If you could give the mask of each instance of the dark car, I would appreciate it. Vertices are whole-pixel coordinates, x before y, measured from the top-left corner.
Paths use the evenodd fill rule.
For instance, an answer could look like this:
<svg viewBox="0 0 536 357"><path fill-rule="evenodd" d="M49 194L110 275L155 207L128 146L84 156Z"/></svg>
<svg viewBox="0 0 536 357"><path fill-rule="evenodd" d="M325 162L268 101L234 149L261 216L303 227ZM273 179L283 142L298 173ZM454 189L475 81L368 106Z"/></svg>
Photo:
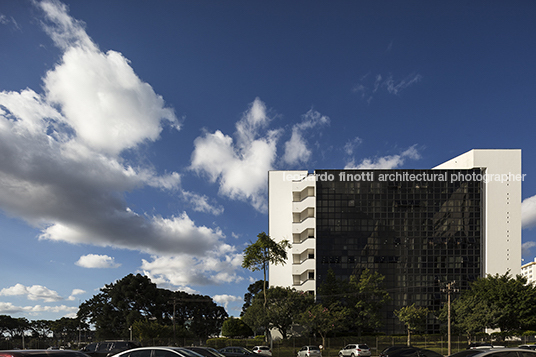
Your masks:
<svg viewBox="0 0 536 357"><path fill-rule="evenodd" d="M536 351L531 350L527 349L515 348L506 348L501 348L477 349L472 349L459 352L451 355L450 357L536 357Z"/></svg>
<svg viewBox="0 0 536 357"><path fill-rule="evenodd" d="M202 347L193 346L189 347L186 347L186 348L206 357L225 357L224 355L217 350L213 348L209 347Z"/></svg>
<svg viewBox="0 0 536 357"><path fill-rule="evenodd" d="M226 347L219 350L220 353L227 357L240 357L249 356L258 357L258 355L247 349L242 347L232 346L228 346L230 347Z"/></svg>
<svg viewBox="0 0 536 357"><path fill-rule="evenodd" d="M402 346L392 346L385 349L381 352L380 357L443 357L443 355L431 350L414 347Z"/></svg>
<svg viewBox="0 0 536 357"><path fill-rule="evenodd" d="M83 353L78 351L66 350L49 350L38 349L34 350L0 350L0 357L89 357Z"/></svg>
<svg viewBox="0 0 536 357"><path fill-rule="evenodd" d="M84 347L80 351L92 357L108 357L116 354L123 351L141 346L137 342L131 341L102 341L100 342L92 343Z"/></svg>

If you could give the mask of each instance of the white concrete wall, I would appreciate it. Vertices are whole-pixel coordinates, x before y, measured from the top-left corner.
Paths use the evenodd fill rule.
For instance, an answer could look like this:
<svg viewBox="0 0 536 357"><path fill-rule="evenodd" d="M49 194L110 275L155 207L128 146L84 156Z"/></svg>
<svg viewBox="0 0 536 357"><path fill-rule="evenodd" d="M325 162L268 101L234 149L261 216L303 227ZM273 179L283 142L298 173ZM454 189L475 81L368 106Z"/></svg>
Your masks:
<svg viewBox="0 0 536 357"><path fill-rule="evenodd" d="M484 233L484 274L504 274L509 270L512 276L520 274L521 270L521 189L523 177L521 170L521 150L517 149L506 150L498 149L474 149L433 168L437 169L459 169L486 168L485 172L491 180L485 183L484 200L485 219L483 223Z"/></svg>
<svg viewBox="0 0 536 357"><path fill-rule="evenodd" d="M268 176L269 198L268 208L269 212L269 236L277 242L284 240L288 240L293 246L293 188L296 183L293 179L307 176L308 171L269 171ZM293 262L292 249L287 250L287 263L284 265L270 265L269 270L269 286L293 287Z"/></svg>

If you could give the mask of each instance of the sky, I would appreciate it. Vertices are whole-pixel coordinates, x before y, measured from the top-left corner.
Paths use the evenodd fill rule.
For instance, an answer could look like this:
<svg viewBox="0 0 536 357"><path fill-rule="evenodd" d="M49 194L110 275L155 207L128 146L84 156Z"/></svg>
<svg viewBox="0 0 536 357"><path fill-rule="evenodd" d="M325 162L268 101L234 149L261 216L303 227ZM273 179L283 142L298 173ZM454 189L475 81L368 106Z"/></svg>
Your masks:
<svg viewBox="0 0 536 357"><path fill-rule="evenodd" d="M98 293L100 288L132 273L146 275L160 287L210 296L232 316L239 315L247 287L263 275L241 268L243 250L261 232L268 231L267 198L267 170L366 168L428 169L472 149L522 149L524 178L522 195L524 263L533 261L536 254L536 119L536 3L532 1L366 1L276 0L272 1L138 0L53 1L3 0L0 6L0 314L37 320L75 316L79 304Z"/></svg>

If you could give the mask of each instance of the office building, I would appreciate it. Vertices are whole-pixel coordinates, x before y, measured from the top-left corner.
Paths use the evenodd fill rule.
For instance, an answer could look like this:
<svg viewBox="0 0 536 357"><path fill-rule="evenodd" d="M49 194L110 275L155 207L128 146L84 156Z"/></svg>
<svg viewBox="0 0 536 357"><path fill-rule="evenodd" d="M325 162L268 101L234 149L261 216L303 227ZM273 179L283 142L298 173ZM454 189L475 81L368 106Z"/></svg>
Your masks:
<svg viewBox="0 0 536 357"><path fill-rule="evenodd" d="M472 150L431 169L319 170L310 173L306 171L269 171L269 235L276 241L289 240L292 246L288 253L287 265L271 265L269 272L270 286L289 286L298 290L316 292L330 268L339 279L346 279L367 269L385 275L384 287L392 295L392 301L381 310L384 321L382 333L404 333L404 327L393 314L394 310L413 304L435 311L439 310L446 299L442 291L448 282L456 281L456 287L462 290L478 277L510 271L513 276L520 273L521 251L521 184L524 178L521 172L521 150ZM427 333L439 333L442 325L430 314L426 326Z"/></svg>
<svg viewBox="0 0 536 357"><path fill-rule="evenodd" d="M536 257L533 262L528 263L521 266L521 274L526 278L528 283L532 283L535 284L536 282Z"/></svg>

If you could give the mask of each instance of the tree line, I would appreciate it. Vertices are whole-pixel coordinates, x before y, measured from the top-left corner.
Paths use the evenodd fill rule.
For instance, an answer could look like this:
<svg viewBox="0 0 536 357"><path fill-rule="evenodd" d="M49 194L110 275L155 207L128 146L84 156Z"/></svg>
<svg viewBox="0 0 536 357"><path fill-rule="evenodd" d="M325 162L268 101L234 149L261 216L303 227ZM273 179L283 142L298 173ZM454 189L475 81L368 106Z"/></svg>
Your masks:
<svg viewBox="0 0 536 357"><path fill-rule="evenodd" d="M267 286L267 269L269 264L284 264L287 258L288 241L276 242L263 232L244 251L243 267L253 271L264 271L263 280L250 285L244 297L244 303L240 318L230 318L224 308L216 304L210 297L159 288L147 276L130 274L122 279L101 288L100 292L81 304L76 318L65 318L55 321L38 320L30 322L24 318L15 319L9 316L0 316L0 337L14 339L29 334L37 337L62 336L75 341L83 334L94 334L94 339L136 339L140 341L151 339L206 338L221 334L232 337L264 334L269 337L269 331L276 329L284 340L291 334L322 336L323 340L330 335L352 334L357 336L377 333L382 328L381 308L392 299L383 286L384 275L368 270L364 270L346 280L336 278L333 271L329 271L324 281L318 286L316 296L290 288ZM524 331L536 331L536 288L520 275L513 277L508 273L478 279L451 302L451 320L453 333L466 334L469 340L488 328L497 329L506 334L519 335ZM393 312L407 328L408 340L411 333L422 331L425 319L432 316L447 324L447 304L439 311L432 311L413 305L404 307Z"/></svg>

